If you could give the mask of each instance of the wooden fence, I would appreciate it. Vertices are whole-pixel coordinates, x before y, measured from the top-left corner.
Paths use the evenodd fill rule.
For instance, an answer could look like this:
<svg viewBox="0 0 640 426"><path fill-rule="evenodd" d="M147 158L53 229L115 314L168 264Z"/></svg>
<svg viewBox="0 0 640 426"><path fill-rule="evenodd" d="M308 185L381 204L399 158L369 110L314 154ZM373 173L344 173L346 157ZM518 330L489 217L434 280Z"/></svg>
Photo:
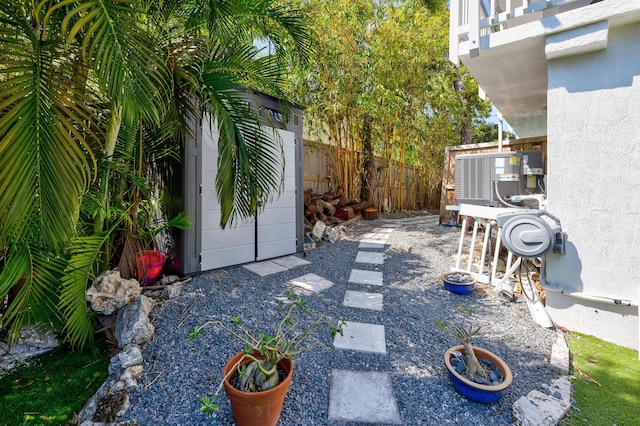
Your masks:
<svg viewBox="0 0 640 426"><path fill-rule="evenodd" d="M442 186L433 190L429 194L429 189L424 181L413 167L404 165L397 161L391 161L389 168L383 158L376 157L377 178L376 189L374 193L374 204L380 210L406 210L435 209L440 211L440 222L446 221L448 214L445 208L455 202L455 156L462 154L469 154L498 152L498 142L488 142L486 143L452 146L446 148L445 153ZM304 140L304 189L312 189L314 193L324 193L342 182L334 182L331 171L330 146L309 140ZM504 141L503 146L503 152L539 149L546 153L547 137L537 137ZM348 196L355 196L358 194L344 194Z"/></svg>
<svg viewBox="0 0 640 426"><path fill-rule="evenodd" d="M440 223L446 222L449 214L445 206L454 204L455 200L455 156L462 154L474 154L498 152L498 142L487 142L489 143L472 144L446 147L445 155L440 204ZM503 152L530 150L541 150L546 154L547 142L546 136L541 137L527 138L505 141L503 144ZM546 173L546 155L545 156L545 175Z"/></svg>
<svg viewBox="0 0 640 426"><path fill-rule="evenodd" d="M380 157L376 157L375 161L376 171L376 186L373 196L374 206L380 210L418 210L427 208L428 201L431 197L426 192L426 186L414 168L393 160L389 163ZM321 194L342 183L335 182L332 174L330 156L331 147L325 144L304 139L304 189L312 189L314 193ZM348 197L353 197L359 194L344 194Z"/></svg>

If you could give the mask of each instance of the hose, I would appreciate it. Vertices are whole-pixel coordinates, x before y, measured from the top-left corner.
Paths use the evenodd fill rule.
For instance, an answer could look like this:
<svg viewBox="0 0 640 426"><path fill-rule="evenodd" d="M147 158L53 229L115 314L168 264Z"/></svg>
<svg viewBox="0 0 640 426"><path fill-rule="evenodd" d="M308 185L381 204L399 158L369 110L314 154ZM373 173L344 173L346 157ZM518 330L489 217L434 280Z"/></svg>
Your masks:
<svg viewBox="0 0 640 426"><path fill-rule="evenodd" d="M529 272L525 266L524 274L525 273L529 290L532 294L530 296L524 285L521 278L522 276L522 269L528 260L529 259L523 258L519 268L518 281L520 282L522 291L526 298L531 302L535 302L535 298L532 292L536 291L533 285L532 281L529 276Z"/></svg>
<svg viewBox="0 0 640 426"><path fill-rule="evenodd" d="M499 192L498 189L498 181L494 181L494 185L496 194L500 202L501 202L505 205L514 208L521 208L521 207L507 202L501 197Z"/></svg>

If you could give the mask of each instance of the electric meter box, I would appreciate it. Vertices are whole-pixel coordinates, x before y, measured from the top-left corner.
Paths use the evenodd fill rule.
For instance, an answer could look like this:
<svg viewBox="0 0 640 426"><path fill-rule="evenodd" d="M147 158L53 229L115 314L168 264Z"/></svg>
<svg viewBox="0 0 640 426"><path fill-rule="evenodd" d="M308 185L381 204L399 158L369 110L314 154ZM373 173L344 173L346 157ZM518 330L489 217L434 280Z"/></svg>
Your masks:
<svg viewBox="0 0 640 426"><path fill-rule="evenodd" d="M542 151L538 150L532 150L528 151L521 151L517 152L522 155L522 173L525 175L533 175L540 176L544 175L544 159Z"/></svg>
<svg viewBox="0 0 640 426"><path fill-rule="evenodd" d="M540 185L544 175L544 159L542 151L536 150L532 151L521 151L522 159L522 166L523 182L527 193L541 193L542 191Z"/></svg>

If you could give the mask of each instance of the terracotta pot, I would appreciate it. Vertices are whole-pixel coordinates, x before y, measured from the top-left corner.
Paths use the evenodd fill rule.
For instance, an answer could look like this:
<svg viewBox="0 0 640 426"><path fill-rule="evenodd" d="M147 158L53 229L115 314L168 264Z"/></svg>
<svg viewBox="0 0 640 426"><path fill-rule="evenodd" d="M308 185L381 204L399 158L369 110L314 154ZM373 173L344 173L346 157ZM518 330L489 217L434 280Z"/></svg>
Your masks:
<svg viewBox="0 0 640 426"><path fill-rule="evenodd" d="M473 348L475 354L478 359L490 360L499 369L502 374L504 379L499 385L491 386L479 384L470 380L458 373L452 365L450 361L456 351L466 355L463 344L447 349L444 355L444 361L449 373L450 378L456 390L468 398L477 402L486 403L491 403L500 400L504 395L507 388L511 385L513 378L510 368L501 358L489 351L475 346Z"/></svg>
<svg viewBox="0 0 640 426"><path fill-rule="evenodd" d="M237 426L276 426L283 406L285 396L291 382L293 370L293 365L290 359L285 358L277 364L287 373L285 379L276 386L268 390L257 392L244 392L237 389L230 383L233 373L224 381L224 389L230 401L235 420ZM223 371L225 377L236 365L245 352L240 352L228 361ZM248 364L252 361L247 358L239 366ZM262 358L258 352L254 352L255 358Z"/></svg>

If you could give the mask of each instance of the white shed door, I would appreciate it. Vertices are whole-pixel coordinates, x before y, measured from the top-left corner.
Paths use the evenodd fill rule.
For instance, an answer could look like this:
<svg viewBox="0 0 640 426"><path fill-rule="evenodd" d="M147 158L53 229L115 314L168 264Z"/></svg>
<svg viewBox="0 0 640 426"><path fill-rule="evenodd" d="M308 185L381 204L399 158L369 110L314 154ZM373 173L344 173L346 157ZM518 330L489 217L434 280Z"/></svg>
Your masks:
<svg viewBox="0 0 640 426"><path fill-rule="evenodd" d="M296 253L296 199L295 176L295 136L294 132L276 129L282 141L285 162L284 175L284 187L280 197L267 204L262 214L258 216L257 222L258 232L258 251L256 261Z"/></svg>
<svg viewBox="0 0 640 426"><path fill-rule="evenodd" d="M215 180L217 173L217 142L219 137L216 125L208 126L204 125L202 131L202 172L201 203L202 215L201 264L199 270L203 271L280 256L296 252L295 170L295 133L282 130L275 130L282 140L285 157L285 174L284 189L280 197L267 204L263 213L257 217L257 235L256 231L256 219L252 218L223 229L219 226L221 213L215 187ZM256 238L258 243L256 257Z"/></svg>

